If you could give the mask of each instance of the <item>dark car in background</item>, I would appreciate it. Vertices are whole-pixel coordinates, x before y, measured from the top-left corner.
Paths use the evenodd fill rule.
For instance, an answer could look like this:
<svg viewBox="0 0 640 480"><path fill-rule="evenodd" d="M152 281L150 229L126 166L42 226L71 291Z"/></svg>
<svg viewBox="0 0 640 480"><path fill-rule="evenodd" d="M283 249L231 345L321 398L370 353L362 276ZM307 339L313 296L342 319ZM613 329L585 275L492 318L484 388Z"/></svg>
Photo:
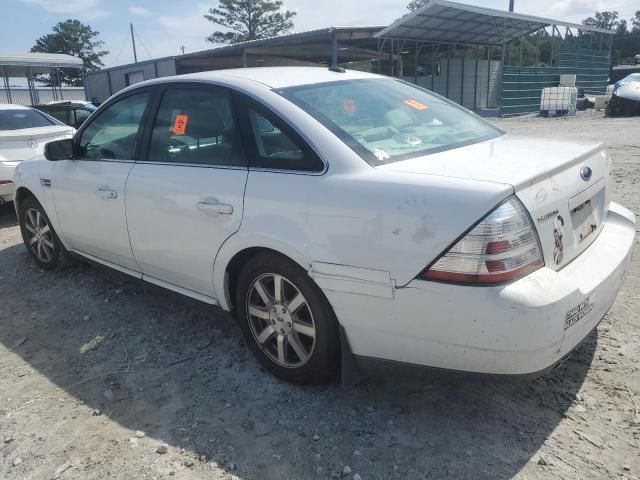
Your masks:
<svg viewBox="0 0 640 480"><path fill-rule="evenodd" d="M72 101L64 101L54 102L47 104L33 106L37 109L55 118L64 123L77 129L81 126L84 122L97 108L92 102L74 100Z"/></svg>

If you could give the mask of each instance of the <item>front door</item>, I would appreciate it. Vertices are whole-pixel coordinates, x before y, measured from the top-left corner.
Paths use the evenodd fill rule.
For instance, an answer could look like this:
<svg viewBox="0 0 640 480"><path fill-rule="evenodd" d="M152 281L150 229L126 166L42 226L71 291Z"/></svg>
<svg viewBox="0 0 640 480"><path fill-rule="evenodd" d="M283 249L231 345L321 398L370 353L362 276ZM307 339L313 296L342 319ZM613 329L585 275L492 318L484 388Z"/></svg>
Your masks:
<svg viewBox="0 0 640 480"><path fill-rule="evenodd" d="M199 84L183 84L164 88L148 139L149 146L145 158L135 164L127 182L127 201L126 210L133 253L146 278L151 281L155 279L213 298L213 265L217 252L225 240L239 229L243 211L243 200L248 171L242 150L230 92L226 88Z"/></svg>
<svg viewBox="0 0 640 480"><path fill-rule="evenodd" d="M51 183L57 215L61 226L61 233L73 250L83 253L134 271L140 270L134 259L128 235L125 212L125 184L134 164L144 111L149 103L150 93L146 91L138 91L111 104L96 117L79 134L78 142L79 158L55 162Z"/></svg>

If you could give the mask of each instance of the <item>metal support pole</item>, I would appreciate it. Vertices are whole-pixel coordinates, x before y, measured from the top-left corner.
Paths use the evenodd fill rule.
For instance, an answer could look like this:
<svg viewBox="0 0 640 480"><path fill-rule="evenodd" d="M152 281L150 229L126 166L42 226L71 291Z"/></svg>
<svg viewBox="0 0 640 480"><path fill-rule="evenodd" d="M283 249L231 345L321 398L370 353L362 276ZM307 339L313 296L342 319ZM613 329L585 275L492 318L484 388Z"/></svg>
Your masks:
<svg viewBox="0 0 640 480"><path fill-rule="evenodd" d="M331 28L330 31L331 50L330 55L330 69L334 69L338 67L338 53L337 38L337 34L335 28Z"/></svg>
<svg viewBox="0 0 640 480"><path fill-rule="evenodd" d="M59 69L57 67L56 69L56 75L57 81L60 97L61 100L64 100L62 86L59 73Z"/></svg>
<svg viewBox="0 0 640 480"><path fill-rule="evenodd" d="M243 68L248 68L247 55L246 51L243 47L242 52L242 64ZM332 65L333 67L333 63L332 62ZM333 58L332 61L333 62Z"/></svg>
<svg viewBox="0 0 640 480"><path fill-rule="evenodd" d="M6 72L6 70L4 66L2 66L2 73L5 90L6 91L7 103L11 104L12 102L11 90L9 80L9 78Z"/></svg>
<svg viewBox="0 0 640 480"><path fill-rule="evenodd" d="M491 46L487 46L487 91L486 104L486 108L489 109L490 105L490 93L491 71Z"/></svg>
<svg viewBox="0 0 640 480"><path fill-rule="evenodd" d="M34 90L31 67L27 67L27 76L28 88L30 97L31 105L35 105L37 104L35 100L34 94Z"/></svg>
<svg viewBox="0 0 640 480"><path fill-rule="evenodd" d="M418 46L418 42L416 39L415 45L414 66L414 84L418 85L418 59L419 55Z"/></svg>
<svg viewBox="0 0 640 480"><path fill-rule="evenodd" d="M432 71L431 74L431 90L435 92L435 81L436 67L437 65L435 61L436 49L436 45L434 44L432 45L431 66Z"/></svg>
<svg viewBox="0 0 640 480"><path fill-rule="evenodd" d="M446 85L446 91L445 89L446 95L445 93L446 98L449 98L449 90L450 70L451 49L451 45L448 46L447 59L447 64ZM455 44L454 47L455 49Z"/></svg>
<svg viewBox="0 0 640 480"><path fill-rule="evenodd" d="M551 48L551 53L550 66L553 66L553 62L555 54L555 25L553 25L552 28Z"/></svg>
<svg viewBox="0 0 640 480"><path fill-rule="evenodd" d="M474 84L474 96L473 107L475 111L477 108L477 98L478 76L478 69L479 55L480 47L476 45L475 54L475 63Z"/></svg>
<svg viewBox="0 0 640 480"><path fill-rule="evenodd" d="M460 97L460 105L464 105L464 94L465 72L465 47L463 47L463 52L461 60L461 76ZM455 56L455 45L454 47L454 58Z"/></svg>
<svg viewBox="0 0 640 480"><path fill-rule="evenodd" d="M390 68L390 76L394 78L394 40L390 38L390 54L389 58Z"/></svg>
<svg viewBox="0 0 640 480"><path fill-rule="evenodd" d="M54 101L57 100L57 96L56 85L54 79L54 74L53 76L54 69L50 67L50 85L52 92L52 97Z"/></svg>
<svg viewBox="0 0 640 480"><path fill-rule="evenodd" d="M134 32L132 23L130 23L130 28L131 36L133 51L134 59L134 63L138 63L137 56L135 40L134 36Z"/></svg>
<svg viewBox="0 0 640 480"><path fill-rule="evenodd" d="M506 41L507 21L505 17L503 20L502 45L502 52L501 57L502 61L501 65L500 84L500 88L498 91L499 96L498 107L501 112L502 108L502 100L503 94L502 92L504 83L505 65L505 53Z"/></svg>

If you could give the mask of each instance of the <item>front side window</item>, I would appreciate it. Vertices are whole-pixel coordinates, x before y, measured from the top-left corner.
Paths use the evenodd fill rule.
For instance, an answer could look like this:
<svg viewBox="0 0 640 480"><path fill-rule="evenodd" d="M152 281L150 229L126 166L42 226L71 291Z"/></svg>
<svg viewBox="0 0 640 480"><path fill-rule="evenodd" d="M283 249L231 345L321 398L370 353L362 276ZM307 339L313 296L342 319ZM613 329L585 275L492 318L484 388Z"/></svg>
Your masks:
<svg viewBox="0 0 640 480"><path fill-rule="evenodd" d="M222 88L191 87L170 89L164 93L154 124L148 157L148 161L179 163L221 165L226 166L243 164L236 133L237 129L233 113L230 93Z"/></svg>
<svg viewBox="0 0 640 480"><path fill-rule="evenodd" d="M392 79L361 79L299 86L280 90L280 94L300 107L322 123L371 165L378 165L451 149L494 138L502 134L498 129L450 101L409 84Z"/></svg>
<svg viewBox="0 0 640 480"><path fill-rule="evenodd" d="M54 124L53 122L39 112L29 109L2 109L0 112L0 130L15 130L50 126Z"/></svg>
<svg viewBox="0 0 640 480"><path fill-rule="evenodd" d="M81 155L85 158L96 158L126 160L134 160L138 135L143 115L149 99L149 92L141 92L126 97L109 106L92 121L82 133L80 143Z"/></svg>

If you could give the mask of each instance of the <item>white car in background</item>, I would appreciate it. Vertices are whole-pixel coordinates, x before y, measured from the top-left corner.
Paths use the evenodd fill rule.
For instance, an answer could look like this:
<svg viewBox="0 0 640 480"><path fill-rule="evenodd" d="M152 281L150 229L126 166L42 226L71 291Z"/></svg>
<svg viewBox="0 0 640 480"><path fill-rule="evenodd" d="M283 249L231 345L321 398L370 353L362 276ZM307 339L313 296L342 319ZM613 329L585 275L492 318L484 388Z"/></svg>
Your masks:
<svg viewBox="0 0 640 480"><path fill-rule="evenodd" d="M230 70L156 79L131 86L105 102L72 139L49 143L44 150L49 161L25 162L16 169L16 205L25 245L36 263L44 269L56 268L71 253L235 313L247 343L258 360L272 373L290 382L317 383L332 380L342 367L375 359L470 372L516 375L538 373L560 362L596 327L614 301L630 263L635 234L635 215L611 200L611 160L602 145L519 138L506 134L453 102L400 80L363 73L289 67Z"/></svg>
<svg viewBox="0 0 640 480"><path fill-rule="evenodd" d="M43 158L43 151L45 143L52 140L71 138L76 130L43 113L29 107L11 104L0 104L0 205L13 200L14 190L13 176L15 168L21 161Z"/></svg>

